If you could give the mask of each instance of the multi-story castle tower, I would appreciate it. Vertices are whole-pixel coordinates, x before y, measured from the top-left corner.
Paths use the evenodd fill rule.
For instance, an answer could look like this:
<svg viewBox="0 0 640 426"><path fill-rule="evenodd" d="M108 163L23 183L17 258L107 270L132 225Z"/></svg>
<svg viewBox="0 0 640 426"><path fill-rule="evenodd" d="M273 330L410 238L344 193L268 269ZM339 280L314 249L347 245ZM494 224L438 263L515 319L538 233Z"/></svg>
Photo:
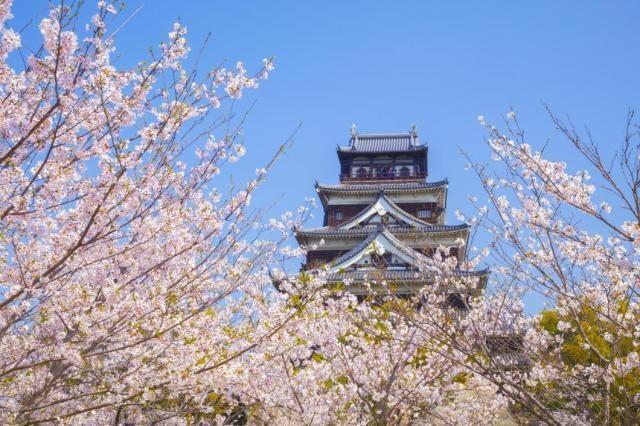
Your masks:
<svg viewBox="0 0 640 426"><path fill-rule="evenodd" d="M336 185L315 184L324 210L324 226L320 228L295 230L298 243L307 249L307 258L302 270L311 272L325 270L329 282L348 282L348 290L362 298L373 288L377 291L387 291L390 287L395 295L414 295L422 287L433 283L433 276L419 267L441 247L447 247L447 255L456 257L458 262L465 261L465 250L458 248L460 238L467 242L469 231L468 224L454 225L445 224L448 184L446 180L427 182L428 170L428 146L420 144L415 126L406 134L358 134L353 126L348 146L337 146L337 152L340 163L340 183ZM457 290L449 294L450 304L463 310L465 294ZM470 272L459 270L455 274L479 276L481 287L486 280L486 271ZM376 283L386 283L376 289Z"/></svg>

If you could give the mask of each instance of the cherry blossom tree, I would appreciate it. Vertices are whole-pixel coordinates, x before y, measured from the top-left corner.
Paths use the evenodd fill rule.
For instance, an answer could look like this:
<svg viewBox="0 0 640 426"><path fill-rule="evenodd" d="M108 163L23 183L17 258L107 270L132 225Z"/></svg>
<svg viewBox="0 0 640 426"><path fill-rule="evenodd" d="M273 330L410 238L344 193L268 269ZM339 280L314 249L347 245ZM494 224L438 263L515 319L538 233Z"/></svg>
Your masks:
<svg viewBox="0 0 640 426"><path fill-rule="evenodd" d="M356 297L340 291L329 290L320 278L316 283L305 281L304 286L320 285L323 298L307 303L298 321L289 323L277 337L252 354L245 370L237 378L237 391L253 408L253 417L267 424L407 424L426 421L432 424L492 424L508 415L506 398L496 394L496 386L464 366L464 351L451 351L448 336L461 331L456 322L436 303L417 310L412 300L404 300L392 295L378 294L374 300L357 301ZM416 316L430 318L419 322L423 327L416 327ZM401 314L412 312L412 322ZM302 300L291 299L291 303L302 303ZM449 333L443 333L444 324Z"/></svg>
<svg viewBox="0 0 640 426"><path fill-rule="evenodd" d="M280 308L281 298L266 298L271 283L267 272L285 236L264 238L266 233L291 228L297 219L290 216L262 226L248 206L253 192L264 179L274 160L268 161L246 185L229 189L225 183L218 190L220 167L238 160L246 152L240 137L243 119L222 111L265 78L274 67L268 58L253 76L239 63L232 69L217 67L204 74L184 68L183 62L190 50L185 40L186 28L177 23L152 56L132 69L117 69L112 63L116 32L108 28L118 10L113 3L102 1L85 29L78 30L78 5L61 3L38 25L44 43L18 69L9 64L9 56L20 49L21 37L9 26L11 1L3 1L0 7L0 139L0 417L10 422L34 424L57 421L122 423L144 418L148 421L205 410L213 411L234 405L232 396L225 394L224 369L293 317L291 312ZM254 316L273 308L270 326L253 327Z"/></svg>
<svg viewBox="0 0 640 426"><path fill-rule="evenodd" d="M501 420L538 421L550 424L636 424L640 418L640 347L638 291L638 230L640 226L640 173L639 128L633 112L629 114L622 144L608 159L587 131L586 138L549 111L553 124L576 152L575 163L587 169L571 171L566 162L549 160L544 148L539 152L528 144L514 112L507 114L503 131L479 118L488 133L487 144L495 163L483 164L468 158L470 167L479 177L487 196L487 206L470 197L477 207L474 217L459 216L474 225L477 232L489 236L488 248L461 266L435 259L432 265L420 265L434 273L433 288L425 288L408 306L397 302L384 304L387 314L402 317L412 334L399 334L393 338L447 360L453 370L485 383L488 399L507 400L508 412L502 411ZM452 324L438 309L424 308L416 311L415 304L427 301L427 306L443 306L441 292L461 293L478 285L454 273L458 269L472 269L481 261L492 266L488 288L462 299L468 312ZM523 298L536 293L546 302L543 311L531 316L525 312ZM486 407L477 391L473 398L476 411ZM413 333L423 334L417 343ZM440 382L443 393L447 386Z"/></svg>
<svg viewBox="0 0 640 426"><path fill-rule="evenodd" d="M552 122L576 153L573 165L548 159L544 148L538 151L529 144L514 112L507 114L503 131L479 118L489 133L487 143L497 164L493 166L470 161L470 165L480 178L488 197L488 207L478 206L477 223L492 236L490 262L493 266L494 285L513 301L527 293L540 294L547 303L543 312L532 317L525 316L520 303L492 303L492 308L481 310L485 326L497 323L490 318L511 317L514 331L523 339L519 342L531 365L524 371L494 369L483 374L511 398L520 413L553 424L635 424L640 418L639 360L640 348L638 286L640 210L639 197L640 182L639 129L634 113L630 112L620 148L607 158L587 130L585 137L549 111Z"/></svg>
<svg viewBox="0 0 640 426"><path fill-rule="evenodd" d="M257 168L255 178L230 189L220 172L245 154L241 133L244 120L232 108L245 92L267 78L274 65L269 58L251 75L241 62L231 69L217 67L201 75L201 64L187 70L186 28L177 23L149 59L128 70L112 65L117 30L109 30L118 12L116 3L101 1L86 28L79 30L78 5L61 3L38 26L44 42L16 68L9 59L21 49L21 36L9 26L11 1L3 1L0 12L0 417L14 423L219 423L234 422L305 424L408 424L412 422L493 424L509 413L554 424L580 423L633 424L639 417L638 235L640 227L638 127L631 113L622 147L610 163L596 145L552 115L554 124L580 154L595 179L586 171L571 172L566 163L550 160L527 144L514 112L508 113L504 132L484 122L496 168L470 161L490 200L471 221L492 236L488 251L460 265L453 259L437 255L420 269L433 275L433 285L406 299L390 296L394 283L377 283L384 291L360 303L348 293L348 282L339 288L328 286L322 275L283 278L273 271L301 251L287 247L291 231L310 216L306 206L265 223L250 207L251 197L283 150ZM549 305L538 315L526 316L521 299L528 291L542 294ZM466 316L446 308L449 293L465 294ZM493 264L489 291L479 276L468 273L482 262Z"/></svg>
<svg viewBox="0 0 640 426"><path fill-rule="evenodd" d="M298 252L282 244L308 215L306 207L265 224L248 208L252 193L264 179L279 152L243 187L219 190L220 168L238 160L246 150L240 139L243 119L223 110L268 76L274 65L270 59L251 77L240 62L234 69L216 68L201 76L198 68L189 71L182 65L190 50L185 39L186 29L178 23L148 61L130 69L117 69L112 63L116 34L108 28L118 11L114 3L101 1L85 32L78 31L78 4L59 5L39 25L44 44L17 69L9 65L8 56L20 48L21 37L8 26L11 2L4 2L0 11L0 89L2 93L0 163L0 416L18 424L168 422L217 423L242 419L296 423L355 422L395 423L428 417L450 421L475 415L480 408L468 398L452 399L468 387L487 387L480 377L468 378L450 357L440 356L441 342L374 303L356 304L353 296L331 294L321 277L281 293L273 290L270 270ZM504 401L485 404L487 413L493 413Z"/></svg>

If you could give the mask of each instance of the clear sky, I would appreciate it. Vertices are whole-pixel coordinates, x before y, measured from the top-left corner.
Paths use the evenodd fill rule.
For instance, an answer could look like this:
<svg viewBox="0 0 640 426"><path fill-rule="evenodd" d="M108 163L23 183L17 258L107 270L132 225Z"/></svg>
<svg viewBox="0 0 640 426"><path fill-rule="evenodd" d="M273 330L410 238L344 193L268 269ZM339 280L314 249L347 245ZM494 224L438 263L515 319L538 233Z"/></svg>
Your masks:
<svg viewBox="0 0 640 426"><path fill-rule="evenodd" d="M469 209L466 197L479 191L474 176L464 171L460 148L483 160L489 156L482 142L484 134L476 119L481 114L496 122L512 105L527 130L531 144L539 145L551 137L552 154L571 162L570 150L551 125L541 104L546 101L559 115L569 115L577 126L588 125L602 147L619 143L628 107L639 107L640 33L640 1L585 2L581 1L448 1L281 1L127 0L124 16L142 7L116 38L122 65L143 59L148 46L157 45L178 18L188 28L190 41L195 49L210 31L214 37L204 55L203 63L244 60L249 68L260 66L262 57L276 56L276 71L247 101L258 100L246 127L247 158L237 164L238 174L252 173L301 122L294 147L284 156L255 201L260 206L277 202L273 213L296 208L306 197L314 196L313 181L337 182L338 168L335 145L347 143L350 125L355 122L361 132L406 132L414 122L422 140L430 144L430 180L450 178L448 221L455 222L454 208ZM46 14L47 0L14 0L15 25ZM314 224L322 224L320 211Z"/></svg>

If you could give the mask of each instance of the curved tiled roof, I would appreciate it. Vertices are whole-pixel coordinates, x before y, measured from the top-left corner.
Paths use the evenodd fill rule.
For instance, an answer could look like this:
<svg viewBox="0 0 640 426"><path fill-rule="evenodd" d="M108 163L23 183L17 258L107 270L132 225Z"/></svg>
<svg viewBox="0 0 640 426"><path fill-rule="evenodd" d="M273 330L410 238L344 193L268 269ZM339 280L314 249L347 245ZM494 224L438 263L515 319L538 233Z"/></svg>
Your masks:
<svg viewBox="0 0 640 426"><path fill-rule="evenodd" d="M422 151L426 150L426 145L419 145L417 142L417 134L411 133L402 133L400 134L356 134L352 136L348 147L338 146L337 150L341 152L370 153L403 152L409 152Z"/></svg>
<svg viewBox="0 0 640 426"><path fill-rule="evenodd" d="M315 185L318 192L335 193L379 193L381 190L387 193L392 193L429 191L430 190L444 188L448 185L448 179L432 182L406 182L402 183L388 182L380 182L368 184L339 184L331 185L316 183Z"/></svg>
<svg viewBox="0 0 640 426"><path fill-rule="evenodd" d="M407 282L410 281L423 281L433 279L433 274L426 272L415 270L401 270L381 269L379 270L354 270L331 273L326 276L327 281L332 282L340 282L345 280L362 281L374 281L378 280ZM465 270L456 270L452 273L457 277L486 277L489 273L489 269L471 271Z"/></svg>
<svg viewBox="0 0 640 426"><path fill-rule="evenodd" d="M318 228L300 229L295 231L296 236L304 237L311 236L329 238L335 238L352 236L355 237L362 237L368 235L376 230L376 226L366 225L367 226L356 227L348 229L343 229L329 226ZM419 234L439 234L462 231L469 229L469 224L449 225L434 224L434 225L422 227L400 226L391 226L387 225L386 229L394 235Z"/></svg>

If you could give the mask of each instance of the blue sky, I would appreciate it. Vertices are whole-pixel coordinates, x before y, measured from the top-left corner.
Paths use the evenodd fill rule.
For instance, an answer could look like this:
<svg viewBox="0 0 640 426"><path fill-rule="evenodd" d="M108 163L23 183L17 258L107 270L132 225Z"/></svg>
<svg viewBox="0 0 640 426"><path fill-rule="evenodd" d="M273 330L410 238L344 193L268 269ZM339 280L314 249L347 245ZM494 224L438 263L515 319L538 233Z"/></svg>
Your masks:
<svg viewBox="0 0 640 426"><path fill-rule="evenodd" d="M620 142L628 107L638 107L640 88L638 83L640 32L638 28L640 1L599 2L565 1L508 2L362 1L209 1L127 0L124 15L142 8L116 38L123 66L144 58L147 48L161 41L177 18L187 26L192 47L196 48L210 31L213 37L202 62L211 64L244 60L249 68L259 66L263 57L276 56L276 72L246 101L258 100L245 129L248 156L236 166L238 175L250 174L301 123L294 147L284 156L255 201L258 206L276 203L274 213L297 207L306 197L314 196L313 181L335 182L339 171L334 146L347 142L350 125L355 122L361 132L408 131L412 123L416 123L422 140L430 144L430 180L449 177L449 221L455 221L452 208L468 209L467 195L479 192L475 178L465 170L460 148L479 159L488 159L488 152L482 142L484 134L475 117L481 114L495 122L513 106L527 131L531 143L539 145L550 138L552 155L570 161L572 155L567 145L553 129L541 104L546 101L559 115L569 115L577 127L587 124L603 148ZM41 17L47 12L47 0L14 0L15 27L33 17ZM26 34L25 44L36 42ZM320 211L315 224L321 224Z"/></svg>

